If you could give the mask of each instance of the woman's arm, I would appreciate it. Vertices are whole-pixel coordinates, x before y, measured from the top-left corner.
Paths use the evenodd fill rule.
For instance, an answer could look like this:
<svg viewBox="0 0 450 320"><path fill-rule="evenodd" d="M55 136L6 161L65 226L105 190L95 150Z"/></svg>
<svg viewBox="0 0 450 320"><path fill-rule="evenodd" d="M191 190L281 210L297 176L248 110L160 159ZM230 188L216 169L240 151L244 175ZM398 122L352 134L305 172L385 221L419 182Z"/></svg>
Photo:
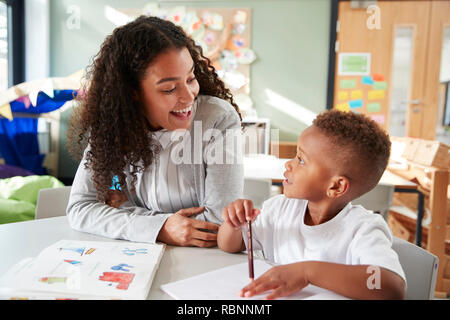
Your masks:
<svg viewBox="0 0 450 320"><path fill-rule="evenodd" d="M68 206L66 211L70 225L74 229L81 231L116 239L123 239L133 241L155 243L158 234L161 228L169 217L174 214L162 214L152 215L152 211L148 209L135 206L129 201L122 203L120 207L115 208L99 201L96 196L97 192L93 184L91 170L84 168L85 158L83 158L79 166L72 185Z"/></svg>
<svg viewBox="0 0 450 320"><path fill-rule="evenodd" d="M221 214L224 207L233 201L242 197L244 181L243 156L241 123L238 115L230 104L226 112L213 104L211 108L208 104L204 108L199 108L198 112L205 112L210 110L207 115L203 114L198 117L202 120L203 131L202 135L204 140L207 140L202 151L205 170L197 170L197 185L201 187L199 198L201 206L206 207L203 216L204 220L222 224ZM216 103L228 103L222 100ZM220 100L217 97L212 100Z"/></svg>

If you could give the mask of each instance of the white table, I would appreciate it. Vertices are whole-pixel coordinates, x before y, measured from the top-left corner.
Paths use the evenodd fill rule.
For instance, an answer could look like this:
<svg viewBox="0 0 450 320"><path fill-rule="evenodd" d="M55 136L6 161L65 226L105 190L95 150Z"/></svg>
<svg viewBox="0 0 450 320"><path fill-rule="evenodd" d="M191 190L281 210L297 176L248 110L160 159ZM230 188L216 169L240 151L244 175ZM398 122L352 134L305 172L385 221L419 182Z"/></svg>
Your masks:
<svg viewBox="0 0 450 320"><path fill-rule="evenodd" d="M21 260L27 257L35 257L46 247L62 239L97 241L124 241L122 240L115 240L80 232L71 229L66 216L0 225L0 249L1 253L0 268L0 275L4 274L8 269ZM247 255L242 253L236 254L229 254L217 248L206 248L184 247L167 246L152 284L149 294L147 298L152 299L164 300L173 299L159 288L163 284L184 279L210 271L232 265L247 262ZM346 299L330 291L331 296L335 299Z"/></svg>

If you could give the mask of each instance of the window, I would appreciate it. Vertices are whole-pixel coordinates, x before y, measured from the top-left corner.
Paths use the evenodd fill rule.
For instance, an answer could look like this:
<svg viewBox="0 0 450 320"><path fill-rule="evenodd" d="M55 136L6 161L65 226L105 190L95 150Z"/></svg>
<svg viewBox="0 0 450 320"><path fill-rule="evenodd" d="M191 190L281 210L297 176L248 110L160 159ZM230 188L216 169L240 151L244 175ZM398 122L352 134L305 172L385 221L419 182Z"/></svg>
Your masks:
<svg viewBox="0 0 450 320"><path fill-rule="evenodd" d="M5 1L0 0L0 90L4 90L8 88L8 47L7 16L7 6Z"/></svg>

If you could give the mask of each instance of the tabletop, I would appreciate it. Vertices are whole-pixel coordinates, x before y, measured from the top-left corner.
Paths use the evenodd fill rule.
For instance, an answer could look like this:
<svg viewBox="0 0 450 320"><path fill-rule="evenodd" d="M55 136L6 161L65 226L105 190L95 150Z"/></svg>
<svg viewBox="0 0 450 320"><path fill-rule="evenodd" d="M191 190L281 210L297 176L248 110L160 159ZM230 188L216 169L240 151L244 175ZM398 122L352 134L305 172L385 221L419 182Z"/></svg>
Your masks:
<svg viewBox="0 0 450 320"><path fill-rule="evenodd" d="M26 257L35 257L45 248L62 239L93 241L125 241L105 238L91 234L76 231L70 227L66 216L49 218L0 225L0 248L2 255L0 262L0 276L15 264ZM229 266L247 262L247 255L243 253L231 254L216 248L179 247L167 245L154 279L147 299L164 300L172 298L160 289L161 285L184 279ZM336 299L345 299L335 293L329 292L329 297Z"/></svg>

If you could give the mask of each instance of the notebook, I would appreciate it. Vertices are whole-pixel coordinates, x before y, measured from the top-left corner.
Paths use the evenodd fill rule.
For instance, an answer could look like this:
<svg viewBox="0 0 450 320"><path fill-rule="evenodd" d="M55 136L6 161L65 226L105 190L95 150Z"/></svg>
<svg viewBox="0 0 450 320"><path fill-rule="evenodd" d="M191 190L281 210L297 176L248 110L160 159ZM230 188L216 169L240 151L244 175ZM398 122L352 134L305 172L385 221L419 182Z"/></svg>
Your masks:
<svg viewBox="0 0 450 320"><path fill-rule="evenodd" d="M7 271L0 279L0 297L10 299L18 298L31 299L146 299L165 248L165 244L146 244L130 242L106 242L67 240L62 240L42 250L37 257L23 259Z"/></svg>
<svg viewBox="0 0 450 320"><path fill-rule="evenodd" d="M270 293L268 292L248 298L239 296L239 291L249 283L248 272L248 262L240 264L234 265L219 269L199 275L185 279L165 284L161 286L162 290L173 298L179 300L260 300L265 298ZM301 299L308 300L340 300L346 298L338 294L312 285L309 285L302 290L287 297L279 298L286 300L297 300ZM254 275L256 279L266 271L274 266L265 261L261 260L254 260Z"/></svg>

